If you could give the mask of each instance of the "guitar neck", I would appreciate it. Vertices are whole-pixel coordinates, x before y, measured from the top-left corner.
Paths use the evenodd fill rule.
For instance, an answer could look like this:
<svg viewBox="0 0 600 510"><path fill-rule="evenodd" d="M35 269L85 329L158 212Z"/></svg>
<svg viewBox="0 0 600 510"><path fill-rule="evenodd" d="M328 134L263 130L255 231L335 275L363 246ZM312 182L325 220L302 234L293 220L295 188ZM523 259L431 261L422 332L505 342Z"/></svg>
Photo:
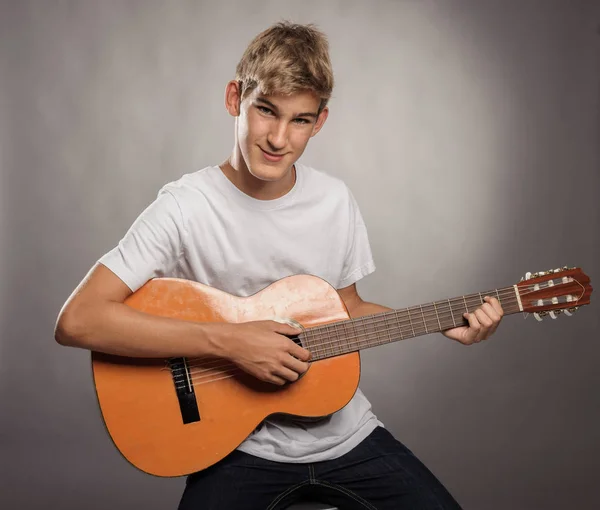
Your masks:
<svg viewBox="0 0 600 510"><path fill-rule="evenodd" d="M469 322L462 316L466 312L472 312L483 304L485 295L497 298L506 314L513 314L522 310L518 292L515 286L463 296L356 318L306 329L299 337L306 348L311 352L313 361L341 355L372 347L445 330L460 326L465 326Z"/></svg>

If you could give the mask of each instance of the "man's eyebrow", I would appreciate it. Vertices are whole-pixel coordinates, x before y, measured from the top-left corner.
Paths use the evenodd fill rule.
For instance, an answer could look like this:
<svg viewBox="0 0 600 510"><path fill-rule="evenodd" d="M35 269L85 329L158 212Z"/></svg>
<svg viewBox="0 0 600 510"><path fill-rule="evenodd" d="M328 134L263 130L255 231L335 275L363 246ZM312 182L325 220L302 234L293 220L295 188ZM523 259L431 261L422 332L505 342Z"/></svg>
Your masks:
<svg viewBox="0 0 600 510"><path fill-rule="evenodd" d="M265 104L275 111L276 113L278 110L277 106L265 98L263 97L257 97L256 100L261 102ZM305 113L300 113L294 116L297 117L305 117L318 118L318 114L314 112L303 112Z"/></svg>

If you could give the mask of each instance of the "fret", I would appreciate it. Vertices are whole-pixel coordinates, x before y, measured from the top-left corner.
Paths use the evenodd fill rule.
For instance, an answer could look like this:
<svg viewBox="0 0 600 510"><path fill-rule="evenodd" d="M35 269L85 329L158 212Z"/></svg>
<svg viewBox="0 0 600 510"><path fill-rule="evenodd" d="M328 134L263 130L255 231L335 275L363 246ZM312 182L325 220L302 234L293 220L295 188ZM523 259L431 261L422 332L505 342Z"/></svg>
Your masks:
<svg viewBox="0 0 600 510"><path fill-rule="evenodd" d="M351 320L347 322L350 327L350 332L346 331L346 343L344 353L351 352L351 348L350 347L353 342L357 342L360 346L361 344L360 335L356 327L356 320Z"/></svg>
<svg viewBox="0 0 600 510"><path fill-rule="evenodd" d="M464 295L462 296L464 303L466 312L469 313L470 313L466 300L465 296Z"/></svg>
<svg viewBox="0 0 600 510"><path fill-rule="evenodd" d="M337 325L333 324L329 326L332 331L330 346L331 344L332 354L332 355L336 355L341 354L340 343L339 333L339 329Z"/></svg>
<svg viewBox="0 0 600 510"><path fill-rule="evenodd" d="M398 310L394 310L353 319L349 319L331 324L326 324L307 329L298 335L303 346L313 353L313 361L356 351L374 346L423 335L468 324L460 309L463 305L465 313L472 313L469 309L469 302L473 300L473 308L478 307L477 300L483 301L483 293L475 293ZM516 313L520 310L518 289L513 287L491 290L485 295L496 296L503 306L506 314ZM432 324L428 324L428 320L437 321L437 328ZM414 321L413 312L418 313Z"/></svg>
<svg viewBox="0 0 600 510"><path fill-rule="evenodd" d="M314 346L313 346L311 337L314 333L312 331L308 330L304 330L297 336L300 340L302 347L310 351L314 351Z"/></svg>
<svg viewBox="0 0 600 510"><path fill-rule="evenodd" d="M380 331L378 326L377 319L371 319L369 324L372 331L371 331L370 335L375 337L374 339L375 345L380 345L382 342L381 337L382 339L382 335ZM385 328L385 321L384 323L384 330Z"/></svg>
<svg viewBox="0 0 600 510"><path fill-rule="evenodd" d="M324 357L328 357L331 355L330 348L330 338L329 327L325 324L323 333L321 337L320 345L321 353L322 351Z"/></svg>
<svg viewBox="0 0 600 510"><path fill-rule="evenodd" d="M375 334L375 339L371 338L373 337L373 332L371 326L370 328L371 324L366 320L365 321L365 328L367 332L367 338L369 339L368 342L369 346L377 345L377 337Z"/></svg>
<svg viewBox="0 0 600 510"><path fill-rule="evenodd" d="M375 343L376 345L380 345L385 342L382 341L383 335L378 325L379 317L376 317L371 319L371 325L373 332L375 336ZM383 328L386 329L385 316L384 314L384 323Z"/></svg>
<svg viewBox="0 0 600 510"><path fill-rule="evenodd" d="M478 292L480 300L482 305L484 304L484 301L480 292L479 294Z"/></svg>
<svg viewBox="0 0 600 510"><path fill-rule="evenodd" d="M372 317L370 320L373 331L375 338L376 345L381 345L389 342L384 340L386 329L389 336L389 329L387 325L387 317L385 313L380 314L382 315ZM383 317L383 324L381 324L381 320Z"/></svg>
<svg viewBox="0 0 600 510"><path fill-rule="evenodd" d="M429 333L426 322L422 307L422 305L419 305L419 306L423 320L426 333Z"/></svg>
<svg viewBox="0 0 600 510"><path fill-rule="evenodd" d="M388 315L387 313L383 315L384 319L385 326L387 330L388 336L389 341L390 343L394 341L391 335L391 327L389 326L388 319ZM400 333L401 339L404 339L402 333L401 329L400 328Z"/></svg>
<svg viewBox="0 0 600 510"><path fill-rule="evenodd" d="M448 303L454 327L456 327L457 326L455 320L454 315L451 304L450 299L447 299Z"/></svg>
<svg viewBox="0 0 600 510"><path fill-rule="evenodd" d="M496 291L498 302L501 303L501 300L499 294L498 289L495 289Z"/></svg>
<svg viewBox="0 0 600 510"><path fill-rule="evenodd" d="M345 331L346 322L349 321L344 321L338 324L334 324L333 327L335 329L336 341L336 348L337 354L343 354L346 350L348 344L348 340Z"/></svg>
<svg viewBox="0 0 600 510"><path fill-rule="evenodd" d="M326 336L324 346L325 351L328 356L333 356L335 355L334 344L335 346L335 341L332 334L332 330L331 325L327 325L325 326Z"/></svg>
<svg viewBox="0 0 600 510"><path fill-rule="evenodd" d="M441 325L438 312L437 307L435 302L433 302L433 306L435 311L436 316L440 332L443 329Z"/></svg>
<svg viewBox="0 0 600 510"><path fill-rule="evenodd" d="M317 330L307 329L305 332L307 339L311 341L305 346L309 351L313 352L313 358L321 359L321 358L325 357L323 353L323 347L320 340L320 334Z"/></svg>
<svg viewBox="0 0 600 510"><path fill-rule="evenodd" d="M362 330L360 320L355 320L353 321L354 333L353 338L355 342L358 342L362 347L364 344L364 334ZM350 347L347 351L351 351ZM348 343L350 344L352 340Z"/></svg>
<svg viewBox="0 0 600 510"><path fill-rule="evenodd" d="M394 316L395 321L399 330L401 331L401 326L402 328L401 322L398 315L398 310L393 310Z"/></svg>
<svg viewBox="0 0 600 510"><path fill-rule="evenodd" d="M371 334L369 331L368 324L364 318L361 318L361 320L364 330L365 331L364 336L367 346L368 347L372 347L372 343Z"/></svg>
<svg viewBox="0 0 600 510"><path fill-rule="evenodd" d="M344 352L348 352L350 343L353 341L357 341L358 337L356 331L354 321L350 320L351 321L347 321L347 325L345 328L345 347Z"/></svg>
<svg viewBox="0 0 600 510"><path fill-rule="evenodd" d="M333 326L335 333L336 338L334 346L335 346L337 352L335 353L340 354L343 352L342 346L343 346L342 338L341 340L340 336L339 327L335 326Z"/></svg>
<svg viewBox="0 0 600 510"><path fill-rule="evenodd" d="M407 313L413 337L415 337L417 336L414 329L410 313L410 309L408 307L407 312Z"/></svg>
<svg viewBox="0 0 600 510"><path fill-rule="evenodd" d="M361 325L364 331L362 334L362 338L359 344L363 344L364 343L367 347L371 347L369 337L369 333L366 324L365 324L363 319L362 318L360 319Z"/></svg>

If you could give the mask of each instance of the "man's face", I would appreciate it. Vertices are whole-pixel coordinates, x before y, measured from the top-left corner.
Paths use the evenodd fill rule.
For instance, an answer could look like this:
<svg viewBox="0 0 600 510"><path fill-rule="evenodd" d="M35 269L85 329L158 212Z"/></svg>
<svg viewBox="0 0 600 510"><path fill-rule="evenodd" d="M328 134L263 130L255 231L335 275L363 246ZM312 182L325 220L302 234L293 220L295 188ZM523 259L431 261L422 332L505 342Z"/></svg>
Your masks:
<svg viewBox="0 0 600 510"><path fill-rule="evenodd" d="M276 181L285 176L304 151L309 139L319 131L327 116L327 108L318 116L319 98L311 92L301 92L290 95L273 95L267 96L261 93L260 88L255 88L241 103L239 116L237 122L237 137L240 151L248 169L253 176L261 180Z"/></svg>

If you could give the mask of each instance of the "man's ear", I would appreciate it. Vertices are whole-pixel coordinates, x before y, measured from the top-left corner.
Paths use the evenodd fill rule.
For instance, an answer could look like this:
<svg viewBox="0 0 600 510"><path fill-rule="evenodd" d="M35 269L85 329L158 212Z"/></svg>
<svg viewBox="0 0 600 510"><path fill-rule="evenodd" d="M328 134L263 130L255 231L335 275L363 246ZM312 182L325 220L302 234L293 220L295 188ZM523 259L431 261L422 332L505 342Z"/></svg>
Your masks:
<svg viewBox="0 0 600 510"><path fill-rule="evenodd" d="M328 117L329 110L326 106L319 114L315 123L312 130L311 137L315 136L321 129L325 122Z"/></svg>
<svg viewBox="0 0 600 510"><path fill-rule="evenodd" d="M240 115L241 95L241 84L237 80L233 80L227 83L225 94L225 106L230 115L236 117Z"/></svg>

